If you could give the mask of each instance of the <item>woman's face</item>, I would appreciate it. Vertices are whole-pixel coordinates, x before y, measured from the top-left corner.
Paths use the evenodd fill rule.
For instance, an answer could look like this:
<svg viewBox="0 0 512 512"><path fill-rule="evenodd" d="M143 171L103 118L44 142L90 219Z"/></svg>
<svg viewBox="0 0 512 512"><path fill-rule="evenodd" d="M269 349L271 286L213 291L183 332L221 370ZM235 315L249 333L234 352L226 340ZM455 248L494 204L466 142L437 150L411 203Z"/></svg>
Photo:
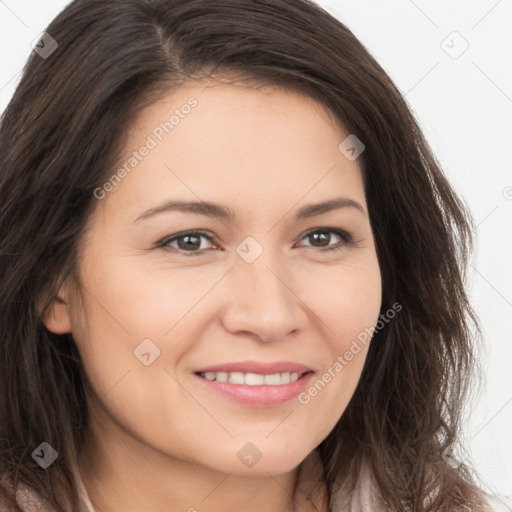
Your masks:
<svg viewBox="0 0 512 512"><path fill-rule="evenodd" d="M103 407L93 429L114 446L119 428L136 442L142 451L228 473L277 474L292 470L329 434L343 413L360 378L368 346L355 341L360 333L376 324L381 306L381 280L358 159L338 148L349 133L341 133L318 104L294 93L269 88L257 89L218 84L212 87L186 86L142 112L130 129L129 142L119 167L112 170L113 179L95 192L97 204L81 247L80 272L83 300L75 300L64 285L59 296L63 301L45 321L53 332L71 331L81 353L88 378ZM344 197L335 208L316 206Z"/></svg>

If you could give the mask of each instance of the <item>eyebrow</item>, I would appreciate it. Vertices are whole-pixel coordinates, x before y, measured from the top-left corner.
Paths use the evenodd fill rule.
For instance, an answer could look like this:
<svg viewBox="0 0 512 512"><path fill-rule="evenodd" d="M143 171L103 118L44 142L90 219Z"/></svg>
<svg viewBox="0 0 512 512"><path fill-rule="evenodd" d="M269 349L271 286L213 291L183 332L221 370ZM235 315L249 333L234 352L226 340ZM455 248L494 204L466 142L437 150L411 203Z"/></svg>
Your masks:
<svg viewBox="0 0 512 512"><path fill-rule="evenodd" d="M173 211L198 214L214 218L218 218L233 221L235 218L235 213L225 206L211 202L200 201L196 202L192 201L183 201L171 200L159 206L150 209L140 215L134 222L149 218L158 214ZM345 197L338 197L324 202L306 205L299 209L295 216L296 220L308 218L326 213L335 210L343 208L354 208L366 217L366 212L362 205L355 200Z"/></svg>

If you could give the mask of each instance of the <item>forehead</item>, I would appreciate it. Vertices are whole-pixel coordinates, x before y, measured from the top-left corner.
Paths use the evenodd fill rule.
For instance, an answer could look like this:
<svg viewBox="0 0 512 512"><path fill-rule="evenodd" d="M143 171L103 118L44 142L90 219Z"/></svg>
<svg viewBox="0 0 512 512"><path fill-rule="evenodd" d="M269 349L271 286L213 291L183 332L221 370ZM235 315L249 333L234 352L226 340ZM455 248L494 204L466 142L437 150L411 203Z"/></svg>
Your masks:
<svg viewBox="0 0 512 512"><path fill-rule="evenodd" d="M170 195L186 199L238 203L241 207L250 205L253 210L272 204L292 205L307 195L308 202L349 192L364 204L364 197L359 162L347 159L338 147L347 136L324 107L312 99L294 92L272 87L258 88L217 83L212 85L192 84L171 93L140 112L129 128L127 141L118 166L126 169L113 194L108 194L105 201L119 208L139 209L146 206L148 201Z"/></svg>

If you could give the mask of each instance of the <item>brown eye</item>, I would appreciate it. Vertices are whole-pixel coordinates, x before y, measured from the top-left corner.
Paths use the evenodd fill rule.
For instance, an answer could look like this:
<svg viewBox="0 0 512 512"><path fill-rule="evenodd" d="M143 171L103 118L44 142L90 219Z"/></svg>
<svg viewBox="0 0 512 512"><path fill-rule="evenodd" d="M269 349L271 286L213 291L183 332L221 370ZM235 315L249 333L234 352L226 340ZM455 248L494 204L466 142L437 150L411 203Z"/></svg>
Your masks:
<svg viewBox="0 0 512 512"><path fill-rule="evenodd" d="M213 237L206 232L200 231L191 231L177 234L166 238L160 242L157 247L172 249L184 253L188 253L187 256L198 255L203 254L204 251L208 249L202 241L204 238L210 242L213 242ZM170 245L175 244L177 245Z"/></svg>
<svg viewBox="0 0 512 512"><path fill-rule="evenodd" d="M346 232L338 229L322 228L316 228L307 232L301 240L308 239L310 240L310 246L322 250L334 250L343 248L347 244L352 243L352 237ZM337 244L331 246L330 243L334 240L336 243L336 237L339 239Z"/></svg>

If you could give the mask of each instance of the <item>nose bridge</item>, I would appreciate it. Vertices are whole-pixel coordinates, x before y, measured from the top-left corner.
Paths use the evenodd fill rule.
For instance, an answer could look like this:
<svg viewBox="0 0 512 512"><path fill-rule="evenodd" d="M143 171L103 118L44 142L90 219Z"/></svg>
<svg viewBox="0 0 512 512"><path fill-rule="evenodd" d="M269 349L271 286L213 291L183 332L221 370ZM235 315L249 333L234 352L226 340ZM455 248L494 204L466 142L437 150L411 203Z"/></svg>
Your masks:
<svg viewBox="0 0 512 512"><path fill-rule="evenodd" d="M300 301L293 291L293 285L291 275L281 263L278 252L266 247L264 250L260 243L258 248L254 240L244 240L238 247L233 269L229 274L228 308L224 320L225 327L232 331L247 331L255 333L262 339L267 341L283 337L291 331L302 328L305 317L305 313L300 306Z"/></svg>

